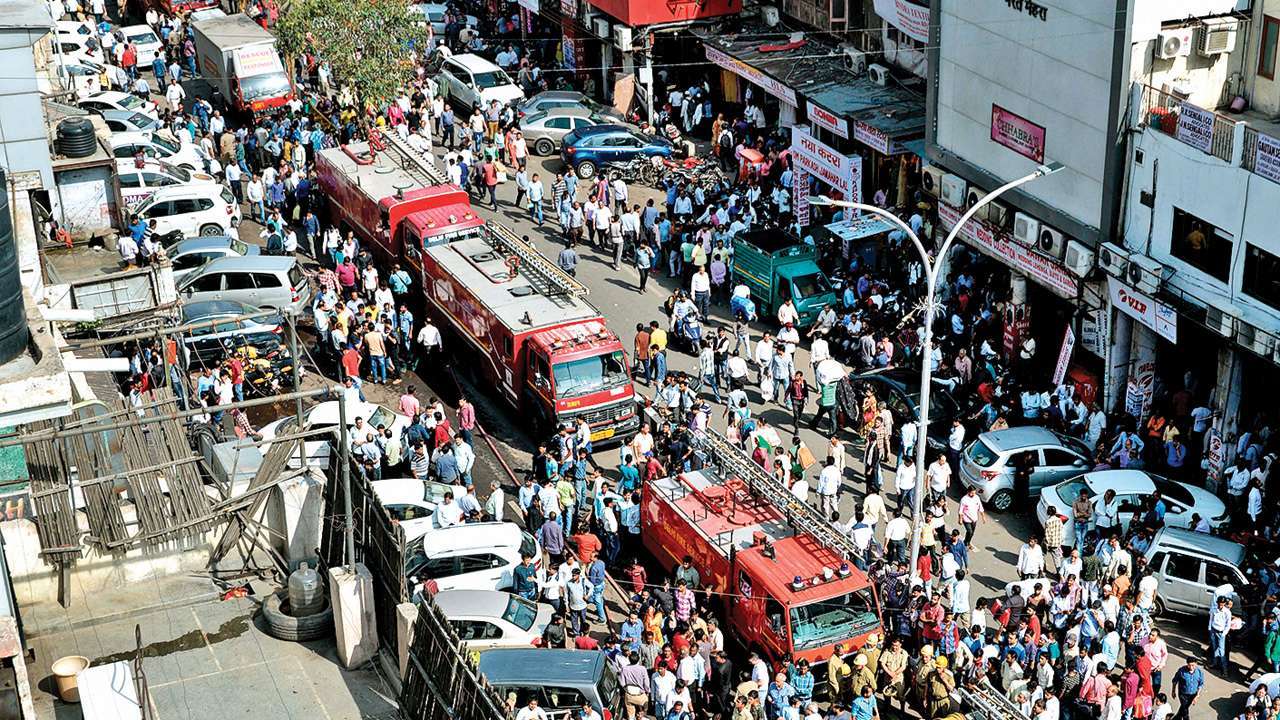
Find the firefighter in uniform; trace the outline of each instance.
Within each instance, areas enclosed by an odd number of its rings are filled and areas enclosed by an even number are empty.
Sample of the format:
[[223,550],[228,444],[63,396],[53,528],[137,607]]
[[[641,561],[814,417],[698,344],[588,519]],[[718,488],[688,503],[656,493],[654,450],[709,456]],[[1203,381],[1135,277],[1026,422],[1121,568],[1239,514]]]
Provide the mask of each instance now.
[[834,701],[843,699],[845,696],[844,692],[852,671],[849,665],[842,657],[845,649],[843,644],[838,644],[833,648],[833,653],[828,662],[827,669],[828,698]]
[[950,713],[952,704],[951,695],[956,685],[954,677],[948,668],[948,659],[944,656],[939,656],[935,660],[927,676],[927,682],[928,702],[926,716],[932,720],[946,716]]
[[851,693],[854,698],[860,697],[864,687],[870,687],[874,693],[876,689],[876,680],[875,676],[868,667],[868,661],[865,654],[859,653],[854,659],[854,670],[851,682]]

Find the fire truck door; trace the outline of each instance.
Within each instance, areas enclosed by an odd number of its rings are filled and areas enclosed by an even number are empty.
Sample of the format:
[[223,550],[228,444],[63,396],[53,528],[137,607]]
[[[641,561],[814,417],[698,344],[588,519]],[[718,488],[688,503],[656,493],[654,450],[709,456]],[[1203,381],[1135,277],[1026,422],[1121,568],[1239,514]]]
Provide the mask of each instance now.
[[422,242],[415,229],[402,224],[399,232],[400,236],[399,243],[404,262],[416,273],[420,274],[422,261],[421,254]]
[[736,590],[739,596],[731,600],[731,612],[736,615],[739,622],[735,623],[748,643],[755,641],[761,634],[759,629],[764,621],[764,606],[763,589],[752,580],[745,571],[738,571]]
[[550,367],[548,359],[543,355],[529,348],[526,352],[527,361],[526,384],[524,391],[527,407],[537,413],[535,421],[544,423],[549,422],[552,418],[548,417],[545,408],[550,407],[554,408],[554,401],[552,397]]

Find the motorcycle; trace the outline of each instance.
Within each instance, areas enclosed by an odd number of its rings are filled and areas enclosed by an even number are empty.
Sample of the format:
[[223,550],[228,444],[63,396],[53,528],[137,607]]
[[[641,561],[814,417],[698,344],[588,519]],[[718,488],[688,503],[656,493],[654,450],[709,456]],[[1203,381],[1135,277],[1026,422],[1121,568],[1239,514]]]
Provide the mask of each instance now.
[[244,367],[244,388],[246,396],[259,397],[266,397],[278,394],[283,391],[291,391],[295,389],[293,379],[294,361],[284,344],[268,349],[261,349],[253,345],[243,344],[228,352],[240,358]]

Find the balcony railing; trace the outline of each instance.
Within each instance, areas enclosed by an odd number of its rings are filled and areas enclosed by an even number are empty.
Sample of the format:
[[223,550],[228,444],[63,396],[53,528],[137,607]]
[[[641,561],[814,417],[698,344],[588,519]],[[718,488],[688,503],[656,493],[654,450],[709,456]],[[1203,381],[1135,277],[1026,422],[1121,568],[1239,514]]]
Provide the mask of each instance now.
[[[1161,131],[1228,163],[1233,161],[1233,146],[1237,121],[1227,116],[1198,107],[1175,95],[1149,86],[1142,85],[1139,124]],[[1205,143],[1205,136],[1193,130],[1190,115],[1184,123],[1183,113],[1195,113],[1197,120],[1207,116],[1211,125],[1211,138]],[[1185,125],[1180,133],[1180,124]]]

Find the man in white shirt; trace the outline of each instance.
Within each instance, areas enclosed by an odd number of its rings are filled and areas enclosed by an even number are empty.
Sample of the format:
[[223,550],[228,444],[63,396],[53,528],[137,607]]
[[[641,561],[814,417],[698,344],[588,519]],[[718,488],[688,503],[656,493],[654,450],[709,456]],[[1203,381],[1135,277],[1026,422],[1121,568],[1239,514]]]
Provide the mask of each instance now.
[[460,524],[462,520],[462,513],[460,505],[454,501],[453,492],[449,491],[445,493],[443,502],[436,507],[435,514],[435,525],[439,528],[445,528]]
[[950,610],[961,618],[966,617],[970,610],[970,602],[971,586],[964,570],[958,570],[955,574],[956,581],[950,587]]
[[897,495],[897,513],[903,513],[905,508],[914,511],[914,495],[916,491],[916,479],[917,473],[913,456],[905,456],[895,472],[895,488]]
[[828,455],[825,465],[819,474],[817,486],[819,497],[819,508],[824,518],[830,518],[838,510],[838,500],[842,477],[840,471],[836,466],[834,457]]
[[1044,568],[1044,555],[1037,538],[1033,536],[1020,548],[1017,565],[1017,569],[1022,579],[1028,579],[1040,577]]
[[910,523],[900,512],[896,512],[886,525],[885,532],[885,539],[887,547],[887,555],[891,560],[906,561],[906,549],[905,544],[911,528]]
[[932,502],[939,498],[946,498],[952,474],[952,470],[945,456],[939,454],[934,463],[928,467],[927,475]]

